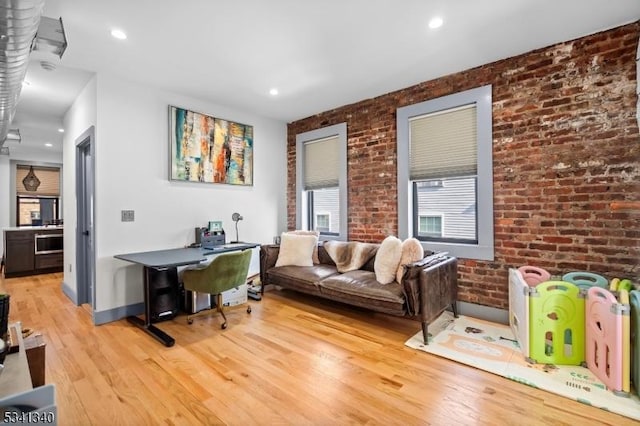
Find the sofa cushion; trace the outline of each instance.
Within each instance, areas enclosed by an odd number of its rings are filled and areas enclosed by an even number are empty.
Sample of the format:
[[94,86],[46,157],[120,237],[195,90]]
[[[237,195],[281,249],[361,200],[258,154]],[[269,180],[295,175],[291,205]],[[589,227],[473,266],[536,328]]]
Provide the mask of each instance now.
[[405,305],[405,298],[401,286],[395,282],[387,285],[380,284],[376,279],[375,272],[360,270],[339,274],[335,274],[318,282],[322,296],[332,299],[377,311],[394,315],[402,315],[406,312]]
[[314,249],[317,245],[318,237],[314,235],[298,235],[285,232],[281,234],[281,242],[277,260],[275,265],[276,267],[289,265],[298,266],[313,266],[313,261],[312,257]]
[[296,289],[300,289],[307,292],[311,292],[314,287],[317,291],[317,283],[321,280],[338,273],[335,266],[321,264],[308,267],[294,266],[285,266],[275,267],[268,270],[269,280]]
[[402,277],[404,273],[404,265],[412,263],[421,260],[424,256],[424,250],[419,240],[415,238],[408,238],[403,241],[402,244],[401,258],[399,264],[396,276],[396,281],[401,284]]
[[388,284],[394,282],[395,280],[402,253],[402,242],[396,236],[387,236],[380,245],[375,259],[374,268],[376,279],[381,284]]

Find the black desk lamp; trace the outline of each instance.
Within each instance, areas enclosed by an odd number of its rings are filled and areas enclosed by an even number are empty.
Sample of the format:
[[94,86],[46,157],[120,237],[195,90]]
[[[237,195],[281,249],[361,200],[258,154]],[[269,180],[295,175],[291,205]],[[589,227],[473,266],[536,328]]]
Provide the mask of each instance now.
[[238,213],[233,213],[232,215],[232,219],[235,223],[236,236],[236,240],[233,242],[237,243],[239,242],[238,231],[238,222],[241,220],[243,220],[243,217]]

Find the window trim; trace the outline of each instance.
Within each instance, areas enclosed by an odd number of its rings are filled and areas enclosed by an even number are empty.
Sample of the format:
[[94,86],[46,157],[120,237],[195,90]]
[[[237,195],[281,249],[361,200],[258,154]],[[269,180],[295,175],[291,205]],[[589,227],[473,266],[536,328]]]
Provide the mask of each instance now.
[[320,238],[324,240],[335,240],[346,241],[348,233],[347,215],[348,211],[347,174],[347,124],[345,122],[329,126],[306,132],[301,133],[296,135],[296,229],[309,229],[311,219],[307,213],[306,207],[309,201],[303,184],[304,170],[304,143],[337,136],[341,155],[339,161],[339,206],[340,210],[339,217],[340,225],[339,234],[333,235],[322,233]]
[[403,239],[410,237],[414,227],[413,219],[414,201],[412,194],[413,183],[409,179],[409,122],[410,118],[474,103],[476,104],[477,124],[477,198],[478,202],[477,209],[478,244],[421,241],[424,248],[435,251],[446,251],[457,257],[484,260],[494,260],[493,170],[492,151],[492,85],[484,86],[399,108],[397,110],[397,159],[398,217],[398,236]]

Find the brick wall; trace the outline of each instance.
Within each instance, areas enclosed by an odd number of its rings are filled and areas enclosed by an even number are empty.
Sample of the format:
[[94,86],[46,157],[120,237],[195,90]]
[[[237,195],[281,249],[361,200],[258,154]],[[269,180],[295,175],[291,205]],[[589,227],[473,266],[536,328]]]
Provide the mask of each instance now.
[[528,264],[542,266],[555,275],[576,270],[594,271],[608,277],[625,276],[638,279],[640,272],[640,139],[636,118],[636,51],[640,34],[640,21],[628,25],[426,82],[398,91],[315,115],[288,125],[288,226],[295,229],[295,134],[346,121],[348,134],[349,240],[380,242],[385,236],[397,234],[396,157],[396,108],[489,84],[493,90],[493,133],[495,262],[461,259],[459,263],[460,300],[501,308],[508,308],[507,268]]

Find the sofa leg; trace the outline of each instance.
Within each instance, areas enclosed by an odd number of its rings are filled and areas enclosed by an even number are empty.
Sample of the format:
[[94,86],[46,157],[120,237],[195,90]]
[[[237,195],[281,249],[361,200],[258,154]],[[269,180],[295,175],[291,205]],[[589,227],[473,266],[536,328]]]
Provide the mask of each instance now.
[[458,318],[457,303],[457,302],[453,301],[455,302],[451,303],[451,307],[453,312],[454,318]]
[[425,345],[428,345],[428,323],[426,322],[422,322],[422,328],[423,340]]

